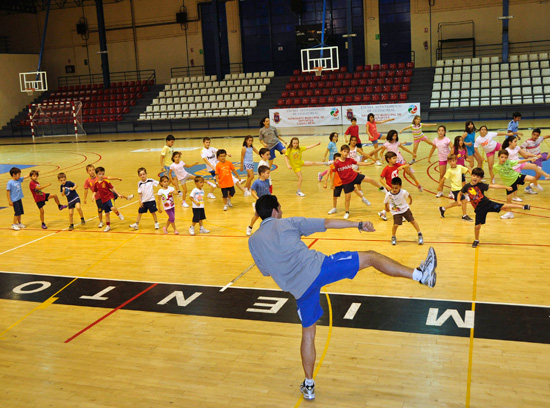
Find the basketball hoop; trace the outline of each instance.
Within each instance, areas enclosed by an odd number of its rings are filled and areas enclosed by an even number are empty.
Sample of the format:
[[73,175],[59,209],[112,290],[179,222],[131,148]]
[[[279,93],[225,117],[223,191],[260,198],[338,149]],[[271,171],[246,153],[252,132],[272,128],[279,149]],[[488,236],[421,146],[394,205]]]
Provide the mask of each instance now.
[[32,96],[35,90],[34,88],[27,88],[23,91],[26,92],[28,96]]
[[314,70],[315,76],[319,77],[323,74],[322,73],[323,68],[321,67],[314,67]]

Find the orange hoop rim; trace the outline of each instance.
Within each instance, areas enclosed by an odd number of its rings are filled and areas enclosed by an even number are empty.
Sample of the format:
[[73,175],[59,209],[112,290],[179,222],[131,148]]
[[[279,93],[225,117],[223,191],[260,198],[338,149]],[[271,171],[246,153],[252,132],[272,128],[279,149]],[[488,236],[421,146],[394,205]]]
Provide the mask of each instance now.
[[315,67],[313,68],[315,71],[315,75],[317,76],[321,76],[322,74],[323,67]]

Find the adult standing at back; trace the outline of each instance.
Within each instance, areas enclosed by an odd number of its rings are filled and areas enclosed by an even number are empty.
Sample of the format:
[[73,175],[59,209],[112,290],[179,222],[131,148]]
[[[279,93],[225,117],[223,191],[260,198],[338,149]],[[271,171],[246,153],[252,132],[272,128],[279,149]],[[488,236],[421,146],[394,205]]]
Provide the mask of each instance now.
[[259,139],[263,146],[270,150],[270,156],[269,163],[271,168],[273,161],[275,157],[275,151],[279,151],[282,156],[286,153],[286,142],[280,137],[276,128],[271,126],[270,125],[270,120],[268,117],[264,117],[260,123],[261,128],[259,134]]

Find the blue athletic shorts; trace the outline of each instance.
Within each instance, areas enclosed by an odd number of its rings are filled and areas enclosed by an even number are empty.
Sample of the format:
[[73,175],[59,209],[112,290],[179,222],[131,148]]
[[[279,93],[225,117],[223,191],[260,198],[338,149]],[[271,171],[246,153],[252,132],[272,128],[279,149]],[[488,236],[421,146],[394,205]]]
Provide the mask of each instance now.
[[359,260],[358,253],[346,251],[337,253],[326,257],[322,265],[320,273],[316,279],[305,292],[297,301],[298,314],[301,320],[303,327],[309,327],[315,323],[323,314],[323,310],[320,304],[320,292],[322,287],[331,283],[345,279],[353,279],[359,270]]
[[274,146],[274,147],[270,149],[270,160],[276,159],[275,158],[275,151],[279,151],[280,154],[284,154],[282,152],[283,149],[284,151],[285,147],[281,142],[278,142],[278,144]]

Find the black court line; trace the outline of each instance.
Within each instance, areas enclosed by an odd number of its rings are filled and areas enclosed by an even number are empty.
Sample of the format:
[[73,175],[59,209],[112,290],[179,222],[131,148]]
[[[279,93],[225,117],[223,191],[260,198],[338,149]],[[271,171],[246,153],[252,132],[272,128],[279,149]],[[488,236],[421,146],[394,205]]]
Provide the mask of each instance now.
[[[475,338],[550,344],[550,307],[510,305],[476,302],[475,312],[471,310],[472,302],[398,298],[343,294],[330,294],[333,311],[333,326],[338,327],[463,337],[468,339],[471,328],[475,327]],[[209,286],[159,283],[120,310],[138,311],[299,324],[295,301],[289,293],[276,290],[231,287],[220,293],[221,286]],[[78,278],[75,282],[57,295],[56,304],[114,309],[132,297],[151,287],[151,282],[129,281]],[[75,277],[0,272],[0,299],[39,302],[45,301]],[[327,300],[321,295],[321,303],[325,312],[318,324],[328,326]]]

